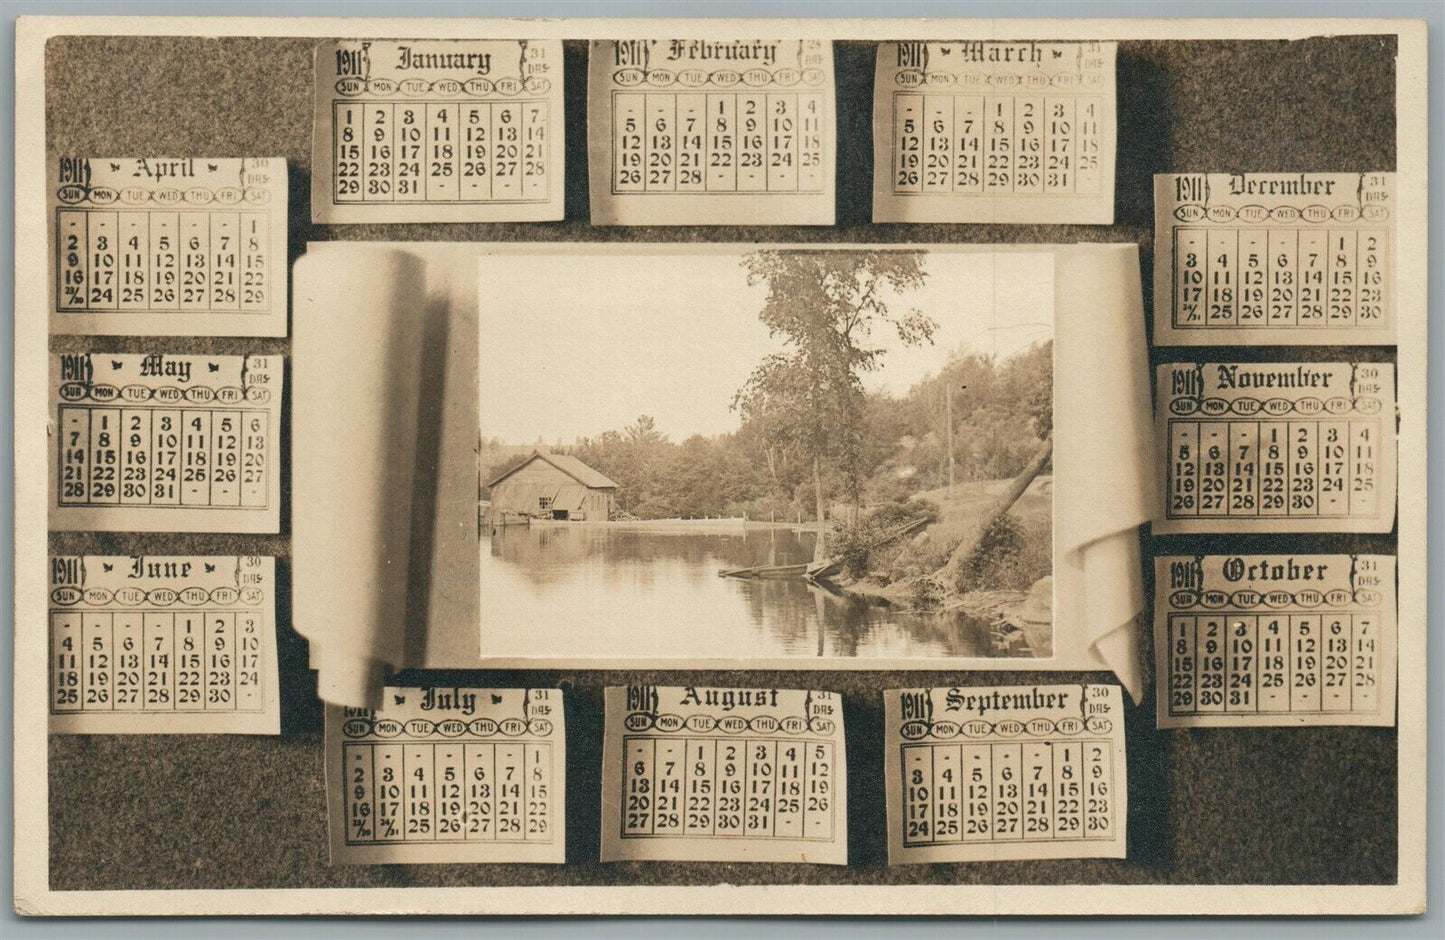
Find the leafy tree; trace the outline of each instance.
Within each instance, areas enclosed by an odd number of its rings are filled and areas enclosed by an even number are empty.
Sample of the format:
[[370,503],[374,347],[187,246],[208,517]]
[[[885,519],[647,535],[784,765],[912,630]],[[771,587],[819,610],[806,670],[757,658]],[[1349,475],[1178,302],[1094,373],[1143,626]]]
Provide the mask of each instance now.
[[879,367],[884,349],[870,343],[875,327],[890,325],[903,343],[913,345],[930,342],[937,323],[915,309],[897,315],[888,308],[889,296],[924,284],[923,253],[914,251],[758,251],[743,258],[749,285],[766,284],[767,294],[760,317],[773,337],[782,339],[786,351],[765,357],[733,399],[745,421],[756,421],[774,448],[797,447],[810,465],[818,529],[816,557],[826,557],[824,467],[831,464],[847,496],[856,504],[861,500],[865,396],[861,376]]

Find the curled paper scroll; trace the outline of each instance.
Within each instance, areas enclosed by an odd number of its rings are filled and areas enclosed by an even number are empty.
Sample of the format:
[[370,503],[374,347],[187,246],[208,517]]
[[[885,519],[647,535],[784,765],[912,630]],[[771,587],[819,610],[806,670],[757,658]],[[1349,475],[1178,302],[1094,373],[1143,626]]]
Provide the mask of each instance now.
[[294,382],[291,441],[294,536],[293,618],[296,629],[311,642],[311,665],[318,670],[319,696],[330,704],[377,707],[387,671],[401,666],[405,650],[414,482],[424,329],[403,327],[424,298],[425,266],[420,259],[396,249],[367,249],[349,252],[343,278],[326,250],[309,254],[295,265]]
[[[1056,597],[1068,607],[1063,619],[1083,627],[1060,635],[1060,656],[1075,659],[1082,654],[1113,670],[1135,703],[1143,698],[1137,620],[1144,602],[1138,527],[1150,519],[1156,502],[1149,380],[1137,245],[1060,248],[1055,261],[1056,323],[1055,390],[1054,394]],[[1064,645],[1083,643],[1088,648],[1069,650]]]

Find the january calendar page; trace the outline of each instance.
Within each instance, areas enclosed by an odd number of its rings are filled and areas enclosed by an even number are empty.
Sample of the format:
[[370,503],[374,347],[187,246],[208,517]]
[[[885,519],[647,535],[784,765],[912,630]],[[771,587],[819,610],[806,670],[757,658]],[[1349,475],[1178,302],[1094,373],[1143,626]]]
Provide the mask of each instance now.
[[312,218],[320,223],[544,221],[562,219],[564,146],[562,48],[558,40],[418,39],[414,40],[356,39],[320,43],[314,51],[315,106],[313,148]]
[[51,160],[49,198],[53,272],[51,323],[57,333],[124,335],[209,335],[284,336],[287,330],[287,264],[288,180],[286,160],[275,158],[205,158],[191,157],[107,158],[64,156]]

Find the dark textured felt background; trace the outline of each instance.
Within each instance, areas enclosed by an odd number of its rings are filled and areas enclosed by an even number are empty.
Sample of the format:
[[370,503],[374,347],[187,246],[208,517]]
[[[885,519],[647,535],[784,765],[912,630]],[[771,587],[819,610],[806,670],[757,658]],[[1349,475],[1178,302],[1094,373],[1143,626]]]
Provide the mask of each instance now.
[[[1156,732],[1152,696],[1128,717],[1128,859],[885,866],[881,690],[900,685],[1101,680],[1105,675],[1031,673],[485,672],[432,676],[438,681],[508,685],[560,684],[567,692],[567,865],[328,867],[319,706],[303,643],[289,628],[289,513],[285,495],[282,536],[53,533],[49,548],[60,553],[275,553],[282,583],[278,612],[284,734],[280,737],[51,736],[49,743],[51,885],[53,889],[216,888],[408,885],[979,883],[1391,883],[1396,879],[1397,752],[1394,728],[1253,729]],[[1395,169],[1394,38],[1349,37],[1290,42],[1121,42],[1116,222],[1115,226],[870,225],[872,46],[838,42],[838,222],[834,227],[598,228],[587,224],[585,42],[566,43],[567,211],[563,223],[313,226],[309,222],[312,39],[65,37],[51,40],[47,53],[47,149],[52,153],[128,156],[282,156],[290,163],[292,259],[308,240],[886,242],[1138,242],[1143,249],[1145,304],[1150,300],[1152,173],[1187,171],[1362,171]],[[845,698],[849,782],[849,866],[598,863],[601,689],[631,680],[659,683],[822,685]],[[1394,537],[1144,538],[1146,551],[1393,551]],[[287,353],[288,340],[54,338],[51,349]],[[1393,349],[1198,350],[1186,358],[1393,359]]]

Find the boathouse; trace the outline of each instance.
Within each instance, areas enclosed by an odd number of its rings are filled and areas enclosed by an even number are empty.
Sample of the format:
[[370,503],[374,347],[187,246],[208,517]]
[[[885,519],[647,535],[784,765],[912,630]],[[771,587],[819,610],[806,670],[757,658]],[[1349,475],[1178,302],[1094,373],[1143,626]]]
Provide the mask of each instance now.
[[513,515],[562,520],[608,521],[615,504],[616,483],[573,456],[536,451],[523,463],[490,481],[490,518],[494,521]]

